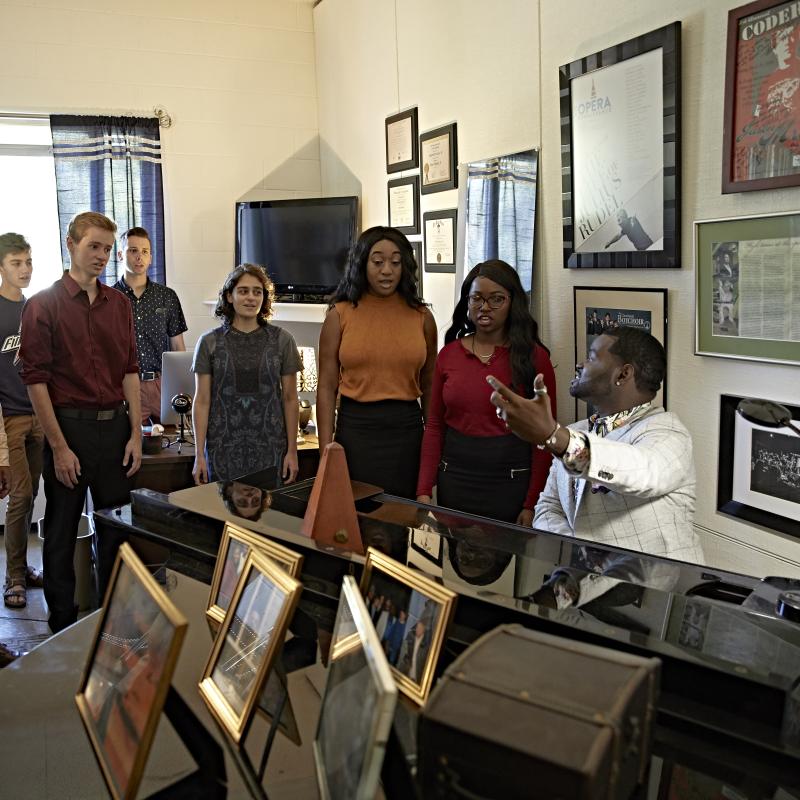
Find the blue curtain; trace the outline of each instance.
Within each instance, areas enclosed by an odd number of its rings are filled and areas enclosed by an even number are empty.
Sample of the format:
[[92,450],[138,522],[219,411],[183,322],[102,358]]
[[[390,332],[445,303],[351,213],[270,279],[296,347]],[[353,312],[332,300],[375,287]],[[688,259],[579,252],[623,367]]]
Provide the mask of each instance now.
[[[158,282],[166,283],[163,195],[159,122],[154,118],[53,115],[50,120],[52,134],[63,267],[69,268],[69,256],[65,241],[69,222],[75,214],[86,211],[101,212],[116,221],[119,234],[134,226],[143,226],[151,236],[153,260],[149,275]],[[124,264],[116,260],[117,246],[101,280],[112,285],[124,272]]]
[[531,292],[533,283],[534,231],[536,200],[538,151],[531,150],[515,154],[472,163],[468,167],[467,199],[466,266],[467,271],[477,264],[488,259],[499,258],[509,263],[519,273],[524,290]]

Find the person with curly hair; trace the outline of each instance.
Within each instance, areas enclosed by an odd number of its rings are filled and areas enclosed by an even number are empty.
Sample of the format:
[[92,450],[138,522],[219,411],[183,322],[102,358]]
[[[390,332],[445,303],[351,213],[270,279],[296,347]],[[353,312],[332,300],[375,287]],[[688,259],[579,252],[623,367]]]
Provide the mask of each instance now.
[[297,441],[298,417],[296,374],[302,367],[294,338],[283,329],[269,323],[274,295],[274,285],[263,267],[243,263],[229,274],[219,294],[215,315],[223,320],[221,326],[203,335],[196,344],[192,368],[195,375],[196,387],[192,413],[196,451],[193,475],[198,485],[213,480],[232,480],[266,470],[275,470],[275,483],[295,481],[298,471]]
[[[317,416],[320,451],[334,439],[344,447],[351,478],[380,486],[387,493],[414,498],[423,428],[423,415],[427,413],[428,397],[437,347],[437,335],[435,319],[417,292],[415,279],[417,267],[411,246],[405,236],[394,228],[378,226],[365,230],[350,251],[345,273],[332,297],[320,336]],[[336,415],[337,394],[340,406]]]

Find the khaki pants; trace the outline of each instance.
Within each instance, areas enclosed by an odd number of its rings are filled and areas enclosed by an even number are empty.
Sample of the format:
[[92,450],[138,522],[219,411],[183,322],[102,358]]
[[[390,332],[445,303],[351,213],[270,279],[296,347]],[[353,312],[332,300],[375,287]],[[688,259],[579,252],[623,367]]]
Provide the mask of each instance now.
[[11,487],[5,519],[5,544],[7,560],[6,573],[6,585],[25,584],[27,564],[27,538],[30,531],[34,501],[38,490],[42,467],[44,435],[35,415],[16,415],[3,418],[8,441],[11,473]]
[[160,422],[161,396],[161,377],[151,381],[141,381],[140,386],[141,409],[142,415],[142,425],[147,425]]

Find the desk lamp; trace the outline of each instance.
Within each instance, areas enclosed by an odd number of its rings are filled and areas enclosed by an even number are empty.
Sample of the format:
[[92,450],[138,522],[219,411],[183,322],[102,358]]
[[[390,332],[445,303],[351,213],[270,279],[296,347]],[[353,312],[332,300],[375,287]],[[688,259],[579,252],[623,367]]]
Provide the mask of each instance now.
[[[316,392],[318,384],[315,351],[313,347],[299,347],[299,351],[302,365],[301,369],[297,374],[297,392]],[[306,441],[303,434],[307,434],[312,412],[312,404],[306,399],[299,399],[299,424],[300,432],[297,439],[298,445]]]

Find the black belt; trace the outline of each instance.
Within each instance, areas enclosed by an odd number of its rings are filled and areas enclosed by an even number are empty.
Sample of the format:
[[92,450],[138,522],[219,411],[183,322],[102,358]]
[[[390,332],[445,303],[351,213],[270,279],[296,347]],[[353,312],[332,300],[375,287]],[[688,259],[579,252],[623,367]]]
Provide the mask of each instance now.
[[110,409],[91,409],[64,407],[55,407],[54,411],[57,418],[78,419],[82,420],[103,421],[109,421],[115,419],[116,417],[127,413],[127,407],[124,402],[114,408]]
[[139,373],[140,379],[142,382],[157,380],[160,376],[160,372],[156,371],[144,371]]

